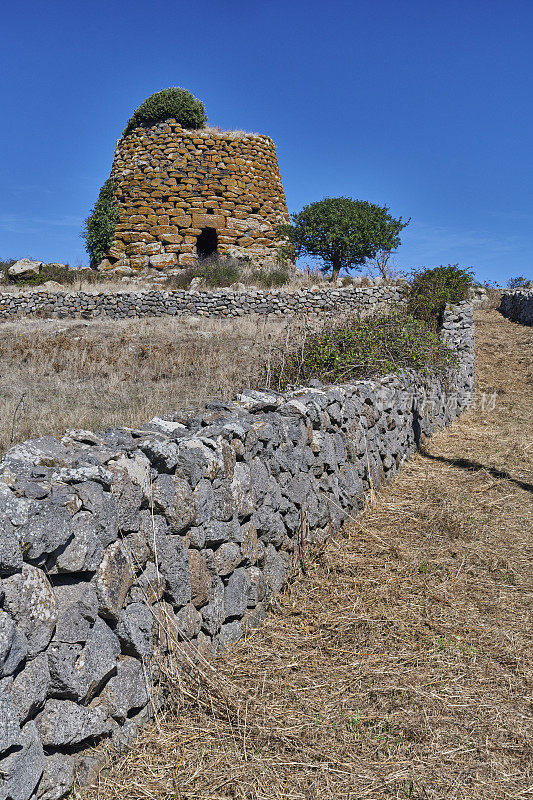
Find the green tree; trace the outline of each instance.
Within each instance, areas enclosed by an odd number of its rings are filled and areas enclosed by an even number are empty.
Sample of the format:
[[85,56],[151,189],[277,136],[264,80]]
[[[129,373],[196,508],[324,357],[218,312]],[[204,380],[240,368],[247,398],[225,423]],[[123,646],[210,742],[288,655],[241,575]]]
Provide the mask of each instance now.
[[332,269],[332,280],[336,280],[341,269],[360,268],[367,259],[374,258],[379,251],[391,251],[400,245],[399,233],[408,225],[410,220],[404,222],[401,217],[395,220],[389,213],[388,206],[380,206],[364,201],[343,197],[327,198],[307,205],[299,212],[291,215],[293,225],[280,226],[280,233],[286,236],[293,248],[296,256],[307,255],[320,258],[323,263],[322,271],[326,273]]
[[104,257],[107,251],[113,244],[115,230],[119,215],[118,205],[115,196],[117,183],[114,179],[108,178],[99,192],[99,196],[86,221],[81,235],[85,242],[86,249],[91,258],[91,266],[95,267]]

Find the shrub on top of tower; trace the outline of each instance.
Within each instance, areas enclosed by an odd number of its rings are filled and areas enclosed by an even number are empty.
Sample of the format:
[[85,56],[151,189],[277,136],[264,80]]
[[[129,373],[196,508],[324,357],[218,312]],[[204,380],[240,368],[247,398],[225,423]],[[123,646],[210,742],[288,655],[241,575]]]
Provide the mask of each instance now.
[[151,95],[138,107],[129,120],[123,134],[125,135],[137,127],[149,127],[159,122],[174,118],[183,128],[194,129],[204,128],[207,119],[204,104],[189,92],[181,87],[169,87]]

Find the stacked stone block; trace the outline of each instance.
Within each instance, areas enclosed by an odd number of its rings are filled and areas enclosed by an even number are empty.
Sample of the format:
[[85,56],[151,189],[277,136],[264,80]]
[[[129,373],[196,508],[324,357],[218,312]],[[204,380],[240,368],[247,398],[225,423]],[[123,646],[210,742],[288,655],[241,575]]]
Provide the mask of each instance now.
[[111,172],[118,185],[116,195],[120,212],[113,245],[98,267],[103,270],[126,268],[140,270],[150,267],[161,270],[193,264],[198,253],[198,239],[205,230],[216,231],[216,252],[240,257],[247,256],[262,263],[275,261],[280,241],[276,231],[277,226],[289,220],[274,144],[267,135],[226,133],[211,129],[191,131],[184,129],[173,119],[147,128],[137,128],[121,138],[117,144]]
[[119,318],[169,315],[174,316],[192,315],[226,317],[253,314],[314,314],[370,311],[384,304],[399,302],[402,297],[402,289],[394,286],[382,287],[331,289],[303,289],[292,292],[281,290],[264,291],[251,289],[241,292],[226,290],[207,292],[167,291],[120,292],[110,293],[33,291],[17,295],[0,292],[0,320],[19,315],[34,315],[56,317],[74,316]]
[[525,325],[533,325],[533,290],[516,290],[514,291],[508,291],[503,293],[499,310],[505,316],[512,320]]
[[0,466],[0,800],[56,800],[69,792],[74,781],[89,782],[99,762],[94,743],[123,747],[160,701],[159,677],[162,666],[201,652],[206,654],[235,641],[261,621],[270,597],[281,589],[297,553],[302,529],[308,531],[309,543],[321,541],[362,505],[365,492],[392,477],[423,436],[453,422],[470,404],[474,389],[474,344],[471,306],[462,304],[444,314],[442,337],[459,352],[459,366],[442,378],[405,374],[343,385],[316,385],[281,394],[270,391],[246,391],[229,403],[210,403],[203,412],[178,413],[154,419],[140,430],[113,428],[100,433],[72,430],[60,441],[48,436],[11,447]]

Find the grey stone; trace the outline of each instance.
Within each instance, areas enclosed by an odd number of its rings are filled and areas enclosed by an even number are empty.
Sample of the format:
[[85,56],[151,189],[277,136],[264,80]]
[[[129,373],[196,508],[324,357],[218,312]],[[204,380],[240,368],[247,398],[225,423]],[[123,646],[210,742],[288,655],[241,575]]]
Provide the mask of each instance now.
[[8,275],[14,278],[18,278],[34,276],[38,275],[43,264],[43,261],[36,261],[26,258],[18,260],[8,268]]
[[212,521],[215,514],[215,497],[212,482],[202,478],[195,487],[193,494],[194,506],[194,521],[196,526],[201,526],[208,522]]
[[177,607],[184,605],[191,599],[191,590],[187,549],[179,535],[163,535],[157,532],[156,537],[160,572],[166,581],[167,593]]
[[202,626],[207,634],[214,635],[219,631],[220,627],[224,620],[225,613],[224,604],[224,585],[218,577],[214,582],[211,591],[211,595],[209,603],[202,608],[201,611],[203,621]]
[[247,605],[250,607],[254,607],[265,598],[267,587],[267,583],[262,571],[262,570],[257,567],[249,567],[246,571],[250,579],[250,583],[247,598]]
[[98,611],[98,598],[93,584],[74,579],[63,585],[59,585],[54,588],[58,612],[58,617],[53,640],[57,642],[70,643],[85,643],[92,624],[96,619]]
[[28,656],[32,657],[46,648],[51,638],[57,619],[58,614],[55,596],[51,585],[43,571],[28,564],[24,564],[21,572],[10,576],[3,580],[4,598],[4,606],[14,619],[21,633],[25,634],[28,644]]
[[189,550],[189,568],[191,588],[191,601],[196,608],[199,608],[207,603],[209,598],[209,591],[211,584],[211,578],[205,558],[196,550]]
[[170,473],[174,471],[178,462],[178,447],[173,441],[147,438],[139,443],[139,448],[148,458],[153,465],[159,470],[163,472]]
[[164,513],[169,523],[171,531],[176,534],[182,533],[195,521],[195,512],[193,492],[187,480],[179,477],[166,474],[161,474],[152,484],[152,494],[155,510]]
[[0,611],[0,678],[13,674],[19,665],[26,656],[28,645],[27,640],[23,633],[18,629],[14,620],[4,611]]
[[47,656],[43,653],[27,663],[24,669],[14,678],[11,693],[17,712],[20,724],[24,724],[28,718],[33,717],[43,706],[46,699],[50,683],[50,675]]
[[82,656],[83,648],[82,644],[74,644],[58,642],[52,642],[46,652],[50,677],[49,694],[55,697],[75,700],[79,700],[86,693],[81,679],[79,665],[83,663]]
[[31,560],[37,559],[45,554],[49,554],[66,543],[71,534],[71,516],[67,509],[57,504],[47,501],[33,504],[27,522],[20,527],[17,533],[26,557]]
[[42,745],[34,722],[28,722],[21,732],[21,747],[13,751],[0,761],[0,774],[2,778],[0,785],[0,800],[30,800],[42,775],[44,767],[44,754]]
[[114,498],[117,511],[119,529],[123,534],[132,531],[138,531],[140,526],[140,518],[139,514],[143,497],[143,493],[141,487],[133,483],[130,477],[124,470],[116,469],[111,486],[111,492]]
[[241,621],[241,625],[242,629],[245,634],[258,627],[265,618],[266,614],[264,605],[261,601],[253,608],[247,610]]
[[74,783],[75,776],[74,769],[74,759],[69,755],[60,753],[56,753],[45,757],[43,774],[37,790],[37,796],[38,800],[58,800],[68,794]]
[[284,585],[288,570],[288,557],[284,559],[284,555],[278,553],[272,545],[267,545],[265,556],[264,575],[267,582],[268,586],[272,593],[278,593]]
[[136,579],[136,583],[130,590],[128,597],[132,603],[139,602],[150,605],[162,599],[165,586],[165,582],[156,566],[154,562],[149,561],[143,571]]
[[72,535],[65,545],[56,551],[47,566],[49,573],[69,573],[89,571],[95,571],[102,560],[104,552],[98,533],[98,529],[92,514],[86,511],[79,511],[71,520]]
[[4,512],[0,512],[0,576],[10,575],[21,569],[23,560],[21,547],[18,539],[14,532],[14,528],[8,517]]
[[240,622],[236,620],[230,622],[224,623],[221,628],[218,640],[222,646],[230,645],[236,643],[243,635],[243,630]]
[[18,712],[14,703],[10,689],[10,679],[5,679],[0,686],[0,755],[21,744],[21,735]]
[[97,571],[94,576],[93,580],[99,603],[99,612],[102,617],[118,620],[122,608],[127,594],[134,580],[134,575],[125,549],[121,542],[117,541],[107,547]]
[[89,708],[67,700],[50,699],[46,703],[44,709],[36,718],[36,724],[43,746],[49,748],[72,746],[102,736],[110,731],[111,726],[106,717],[106,713],[98,707]]
[[75,486],[76,493],[80,497],[83,509],[91,512],[96,520],[100,542],[104,548],[116,541],[118,534],[118,520],[115,499],[109,491],[105,491],[101,485],[93,481],[87,481]]
[[247,564],[253,564],[257,563],[259,556],[259,546],[256,526],[250,521],[241,527],[241,541],[240,548],[243,560]]
[[189,603],[178,611],[176,615],[177,624],[179,633],[187,640],[194,638],[200,631],[202,623],[202,614],[196,609],[192,603]]
[[248,596],[250,588],[250,578],[247,572],[244,568],[238,568],[232,574],[224,591],[224,607],[225,619],[236,617],[242,617],[247,608],[248,602]]
[[120,641],[124,653],[140,657],[148,657],[152,652],[152,647],[153,633],[155,622],[153,612],[143,603],[131,603],[121,612],[116,629],[116,633]]
[[237,566],[241,563],[242,557],[240,549],[238,545],[232,542],[224,543],[218,547],[214,554],[215,563],[218,574],[222,576],[226,576],[233,572]]
[[123,541],[132,562],[136,570],[143,569],[151,554],[153,540],[152,515],[149,510],[142,510],[140,513],[140,527],[138,531],[132,532],[123,537]]
[[235,464],[233,478],[231,482],[230,487],[233,499],[239,518],[244,518],[248,516],[253,512],[256,502],[256,495],[252,485],[252,476],[250,466],[240,462]]
[[116,635],[102,619],[97,618],[89,634],[86,645],[83,651],[83,665],[80,671],[80,680],[83,685],[84,697],[90,699],[99,692],[100,688],[115,670],[118,657],[120,653],[120,643]]
[[109,680],[101,696],[101,701],[107,708],[108,712],[114,719],[124,720],[133,709],[143,708],[149,700],[145,676],[141,662],[134,658],[126,656],[117,663],[117,674]]

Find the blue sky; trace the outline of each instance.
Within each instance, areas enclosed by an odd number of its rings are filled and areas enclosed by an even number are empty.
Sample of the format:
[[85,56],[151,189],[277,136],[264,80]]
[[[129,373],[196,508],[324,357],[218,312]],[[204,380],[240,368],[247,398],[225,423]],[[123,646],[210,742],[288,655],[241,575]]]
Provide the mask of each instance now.
[[225,0],[139,2],[135,0],[27,0],[22,4],[4,4],[0,73],[2,120],[0,127],[0,258],[30,256],[48,261],[89,262],[79,232],[110,169],[115,143],[132,111],[152,92],[171,85],[184,86],[205,103],[210,124],[269,134],[274,139],[290,212],[326,196],[348,196],[390,206],[392,215],[412,218],[396,260],[405,268],[454,263],[473,267],[480,279],[505,283],[512,274],[532,277],[533,194],[533,3],[529,0],[403,0],[318,2],[314,0]]

